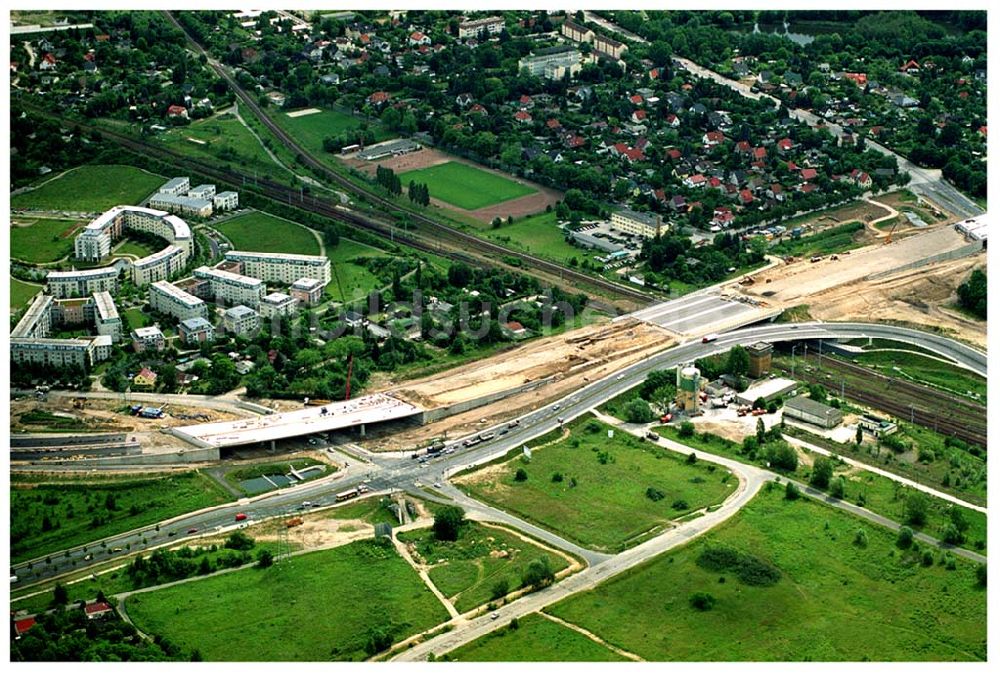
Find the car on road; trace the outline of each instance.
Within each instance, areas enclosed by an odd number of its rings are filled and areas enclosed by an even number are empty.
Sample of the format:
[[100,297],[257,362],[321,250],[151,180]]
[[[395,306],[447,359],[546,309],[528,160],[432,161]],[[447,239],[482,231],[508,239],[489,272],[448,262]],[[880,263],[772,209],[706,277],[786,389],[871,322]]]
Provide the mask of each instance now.
[[617,381],[623,380],[625,377],[625,375],[623,374],[619,374],[616,378]]
[[714,333],[706,335],[702,338],[702,343],[707,343],[716,341],[720,336],[717,334]]
[[112,553],[116,553],[121,552],[125,549],[121,547],[117,547],[112,549]]
[[198,532],[198,529],[194,527],[187,529],[187,534],[193,534]]
[[309,501],[303,501],[301,505],[302,508],[307,508],[312,506],[312,503]]
[[436,488],[439,488],[439,490],[442,486],[440,482],[436,482],[432,485]]
[[490,616],[491,620],[495,620],[499,618],[500,614],[497,612],[493,612]]
[[554,411],[558,411],[560,409],[560,405],[556,404],[552,406],[552,410]]
[[248,517],[246,513],[237,513],[235,516],[235,521],[239,522],[242,521],[246,520]]
[[564,421],[563,417],[558,417],[557,420],[558,423],[563,423]]

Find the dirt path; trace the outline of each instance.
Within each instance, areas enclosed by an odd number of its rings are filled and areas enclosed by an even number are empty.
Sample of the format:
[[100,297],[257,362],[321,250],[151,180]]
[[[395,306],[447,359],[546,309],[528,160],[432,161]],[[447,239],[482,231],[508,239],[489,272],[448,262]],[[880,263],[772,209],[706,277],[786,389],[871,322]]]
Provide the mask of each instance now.
[[418,564],[411,555],[405,544],[396,539],[392,539],[393,544],[400,555],[416,572],[426,586],[446,609],[452,619],[456,619],[461,616],[450,599],[444,596],[438,588],[433,583],[428,573],[429,568],[425,565]]
[[551,615],[543,610],[538,612],[539,615],[562,626],[579,633],[619,655],[632,661],[642,662],[645,660],[636,654],[627,651],[607,642],[607,641],[582,627],[576,625],[555,616]]

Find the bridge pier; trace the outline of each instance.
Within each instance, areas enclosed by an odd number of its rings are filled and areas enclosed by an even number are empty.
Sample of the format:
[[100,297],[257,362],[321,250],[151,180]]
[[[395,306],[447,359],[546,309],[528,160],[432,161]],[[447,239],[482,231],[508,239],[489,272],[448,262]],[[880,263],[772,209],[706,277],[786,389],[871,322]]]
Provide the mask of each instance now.
[[365,437],[366,433],[366,428],[364,423],[360,424],[360,435],[361,437]]

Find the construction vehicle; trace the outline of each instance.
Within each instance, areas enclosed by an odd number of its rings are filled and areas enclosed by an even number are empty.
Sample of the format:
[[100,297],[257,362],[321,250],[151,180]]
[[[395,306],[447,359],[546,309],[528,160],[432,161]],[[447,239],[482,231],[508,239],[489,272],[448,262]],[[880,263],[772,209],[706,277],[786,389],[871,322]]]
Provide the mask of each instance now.
[[288,528],[293,528],[303,524],[303,519],[299,517],[295,517],[287,521],[284,525]]
[[810,258],[810,263],[815,263],[823,260],[823,256],[814,256]]
[[891,228],[883,244],[890,244],[892,241],[892,237],[894,232],[898,225],[898,220]]
[[754,284],[755,280],[751,277],[750,276],[746,276],[738,283],[741,285],[748,286]]

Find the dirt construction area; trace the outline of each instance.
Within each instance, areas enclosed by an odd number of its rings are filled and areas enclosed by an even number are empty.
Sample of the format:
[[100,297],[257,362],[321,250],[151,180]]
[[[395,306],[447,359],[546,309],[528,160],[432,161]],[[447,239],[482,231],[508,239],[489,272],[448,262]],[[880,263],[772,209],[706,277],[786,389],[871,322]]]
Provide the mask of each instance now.
[[563,194],[559,191],[526,181],[502,172],[496,171],[456,156],[449,155],[437,149],[423,148],[421,150],[402,155],[369,162],[354,157],[346,158],[342,161],[349,166],[362,170],[371,176],[375,175],[377,166],[389,167],[397,174],[451,162],[459,162],[483,171],[495,174],[509,180],[531,187],[535,193],[478,209],[469,210],[432,198],[432,204],[470,216],[485,223],[490,223],[496,216],[505,219],[509,216],[518,218],[543,212],[548,205],[554,205],[563,198]]
[[375,451],[410,449],[420,445],[426,440],[442,436],[454,439],[534,409],[583,387],[586,383],[603,377],[673,345],[674,339],[663,329],[636,321],[596,324],[549,338],[536,340],[492,357],[411,382],[378,384],[380,388],[391,390],[397,396],[427,410],[439,408],[482,397],[534,382],[550,379],[535,389],[423,426],[417,431],[411,430],[366,441],[365,447]]

